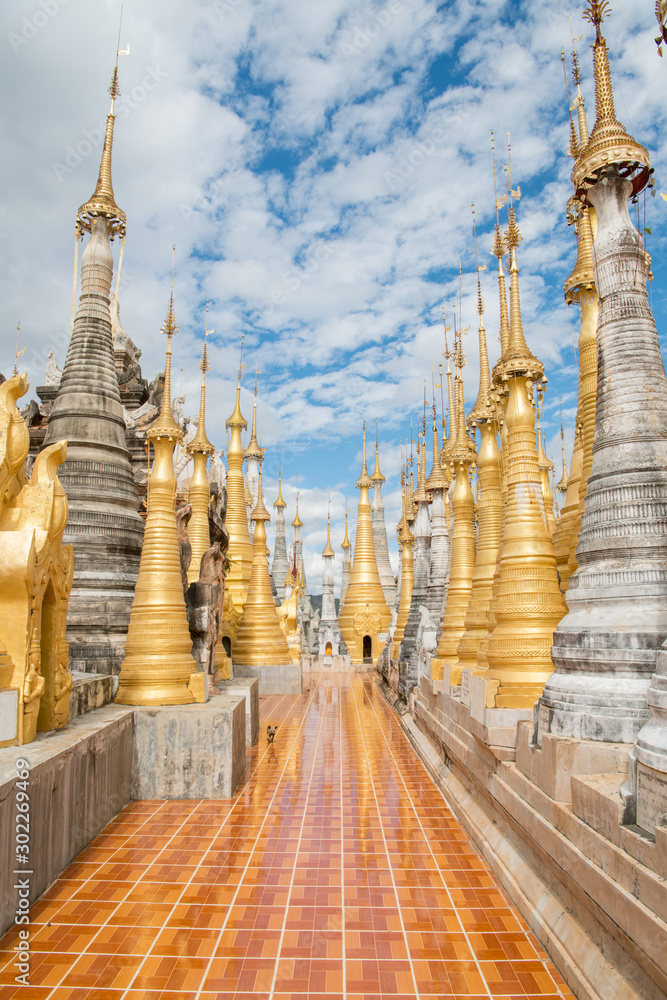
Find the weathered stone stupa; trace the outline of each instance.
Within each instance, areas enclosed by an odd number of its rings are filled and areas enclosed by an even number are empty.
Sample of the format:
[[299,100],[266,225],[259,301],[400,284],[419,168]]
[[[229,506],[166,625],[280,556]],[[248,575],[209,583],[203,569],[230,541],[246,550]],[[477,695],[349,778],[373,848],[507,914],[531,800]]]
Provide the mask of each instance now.
[[[633,742],[648,715],[647,694],[658,651],[667,637],[667,570],[665,566],[665,538],[667,529],[667,380],[646,288],[647,262],[642,242],[628,215],[628,198],[643,189],[649,178],[649,153],[631,137],[616,119],[606,43],[601,30],[605,5],[592,1],[585,16],[596,26],[594,57],[596,123],[574,166],[572,178],[578,192],[597,212],[597,230],[594,244],[595,282],[600,298],[597,335],[598,375],[593,458],[576,554],[577,570],[570,578],[567,599],[569,612],[557,627],[552,653],[555,670],[547,682],[539,707],[539,731],[607,742]],[[655,770],[651,733],[637,743],[637,757]],[[661,697],[652,692],[648,697],[656,706]],[[660,733],[658,756],[666,746]],[[665,668],[660,654],[659,673]]]
[[335,557],[335,553],[331,545],[330,534],[330,509],[329,509],[327,525],[327,541],[322,553],[324,566],[323,575],[322,607],[318,635],[318,650],[320,657],[331,657],[346,656],[349,663],[349,655],[338,622],[335,605],[333,565]]
[[431,496],[426,484],[426,431],[424,418],[422,427],[421,442],[418,452],[418,466],[417,487],[413,499],[413,505],[416,509],[411,532],[414,539],[413,552],[413,582],[410,607],[402,638],[398,656],[399,662],[399,674],[398,689],[403,698],[407,696],[418,680],[418,654],[417,637],[422,616],[420,609],[426,604],[429,583],[431,528],[429,517],[429,508],[431,501]]
[[58,475],[68,497],[69,517],[64,542],[74,546],[74,580],[69,604],[68,635],[71,668],[106,673],[119,673],[140,561],[143,532],[137,493],[130,463],[114,357],[109,299],[113,270],[110,240],[117,235],[124,241],[127,219],[114,200],[111,171],[115,100],[119,93],[116,67],[110,88],[111,100],[98,180],[93,196],[77,211],[76,240],[87,231],[91,236],[82,258],[80,298],[65,365],[47,428],[43,447],[68,439],[67,458]]
[[282,496],[281,469],[279,468],[278,496],[272,505],[276,511],[276,523],[274,549],[271,574],[279,604],[285,599],[285,579],[289,571],[285,530],[285,509],[287,505]]

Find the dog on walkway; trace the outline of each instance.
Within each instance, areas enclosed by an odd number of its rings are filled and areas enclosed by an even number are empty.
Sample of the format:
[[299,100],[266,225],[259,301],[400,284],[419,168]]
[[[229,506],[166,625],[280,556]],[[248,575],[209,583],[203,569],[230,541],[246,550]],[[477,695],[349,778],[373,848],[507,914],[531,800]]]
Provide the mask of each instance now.
[[275,735],[277,731],[277,727],[269,725],[267,727],[267,741],[270,745],[273,743]]

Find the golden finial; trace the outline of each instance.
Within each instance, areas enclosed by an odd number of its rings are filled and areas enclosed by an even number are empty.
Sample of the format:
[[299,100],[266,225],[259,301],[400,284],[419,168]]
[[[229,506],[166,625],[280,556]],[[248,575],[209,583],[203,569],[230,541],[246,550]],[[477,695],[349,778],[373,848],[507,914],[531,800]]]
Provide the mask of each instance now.
[[273,507],[283,509],[287,506],[282,496],[281,483],[281,449],[279,449],[279,482],[278,495],[277,500],[273,503]]
[[[242,373],[245,366],[242,360],[243,356],[244,334],[242,334],[241,341],[240,361],[239,365],[235,407],[233,413],[226,421],[226,428],[237,426],[242,429],[247,429],[247,422],[242,415],[240,408],[240,394]],[[237,441],[240,447],[240,435]]]
[[518,246],[522,242],[523,238],[517,223],[513,203],[514,199],[520,199],[521,195],[520,186],[516,190],[512,190],[511,164],[511,151],[510,134],[508,131],[508,164],[506,170],[506,183],[508,183],[508,195],[509,217],[508,226],[505,235],[506,246],[510,251]]
[[477,309],[479,317],[479,345],[480,367],[478,396],[475,403],[468,417],[469,426],[481,419],[491,419],[492,411],[489,398],[489,392],[491,384],[491,379],[488,356],[488,352],[484,322],[484,304],[481,287],[481,271],[486,270],[486,266],[480,266],[479,261],[476,228],[475,206],[472,202],[472,216],[477,275]]
[[576,161],[580,152],[579,143],[572,113],[572,107],[570,97],[569,87],[565,62],[565,56],[564,47],[561,50],[561,57],[563,68],[566,89],[568,108],[570,127],[570,138],[567,153]]
[[345,517],[345,528],[344,539],[341,547],[345,550],[352,548],[348,535],[348,518],[349,510],[348,501],[348,497],[346,494]]
[[331,545],[330,534],[330,523],[331,519],[330,515],[331,499],[330,491],[329,490],[327,523],[327,540],[326,545],[322,553],[322,557],[334,557],[335,553]]
[[296,510],[295,517],[291,525],[295,528],[304,526],[299,517],[298,502],[300,493],[298,483],[299,478],[297,473],[296,480]]
[[152,439],[166,436],[181,442],[183,433],[173,416],[171,394],[171,368],[172,356],[171,341],[178,329],[175,319],[173,295],[175,264],[175,244],[172,248],[172,270],[169,307],[161,331],[167,338],[165,373],[161,410],[157,419],[150,427],[147,432],[147,438]]
[[562,475],[560,480],[556,487],[557,492],[565,494],[567,491],[569,479],[568,478],[568,472],[566,464],[564,432],[562,413],[562,399],[561,402],[561,414],[560,433],[562,449]]
[[244,452],[244,458],[259,458],[261,451],[257,440],[256,423],[257,402],[258,376],[261,373],[256,366],[254,393],[253,412],[251,438],[249,443]]
[[118,58],[120,54],[129,54],[129,45],[126,50],[120,50],[120,36],[122,21],[123,3],[121,7],[115,65],[109,90],[111,105],[108,116],[99,172],[95,191],[89,200],[80,207],[77,213],[77,225],[82,230],[90,233],[93,219],[97,217],[104,217],[107,221],[111,238],[118,234],[123,238],[126,228],[126,214],[116,205],[112,184],[112,152],[115,117],[115,100],[120,94],[118,82]]
[[583,16],[596,28],[596,39],[593,47],[596,114],[596,121],[590,137],[573,169],[572,180],[579,196],[584,200],[588,189],[595,184],[603,172],[610,167],[618,169],[623,175],[632,181],[632,195],[637,195],[650,180],[649,153],[626,130],[616,117],[612,84],[606,42],[601,29],[603,21],[610,13],[609,0],[590,0]]
[[13,373],[14,377],[19,374],[18,367],[18,359],[24,355],[26,348],[19,350],[20,322],[16,326],[17,334],[16,342],[15,363]]
[[188,454],[202,453],[208,456],[214,454],[215,448],[207,437],[205,427],[205,392],[206,388],[205,379],[206,372],[210,369],[207,350],[207,335],[214,333],[214,329],[208,329],[208,316],[209,302],[207,298],[206,305],[205,330],[204,342],[201,359],[199,366],[202,373],[200,396],[199,421],[196,434],[193,440],[188,444],[186,449]]
[[379,446],[378,425],[378,421],[376,417],[376,435],[375,458],[375,466],[373,474],[371,476],[372,483],[382,483],[386,482],[386,479],[380,471],[379,462]]
[[362,469],[361,474],[355,485],[360,489],[365,487],[368,488],[373,484],[367,470],[366,445],[366,423],[364,419],[363,424],[363,441],[362,464]]

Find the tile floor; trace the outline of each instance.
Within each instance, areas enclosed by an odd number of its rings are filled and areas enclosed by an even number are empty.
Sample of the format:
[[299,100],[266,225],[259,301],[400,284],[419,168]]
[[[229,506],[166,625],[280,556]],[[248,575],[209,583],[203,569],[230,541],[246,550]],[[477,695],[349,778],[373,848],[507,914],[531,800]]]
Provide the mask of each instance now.
[[397,998],[571,998],[571,993],[457,823],[368,676],[335,674],[315,677],[302,697],[271,697],[262,702],[262,720],[279,726],[274,745],[268,746],[262,729],[259,744],[249,755],[245,780],[232,801],[133,802],[117,816],[31,909],[31,986],[14,985],[13,930],[0,941],[0,1000],[213,1000],[217,997],[259,1000]]

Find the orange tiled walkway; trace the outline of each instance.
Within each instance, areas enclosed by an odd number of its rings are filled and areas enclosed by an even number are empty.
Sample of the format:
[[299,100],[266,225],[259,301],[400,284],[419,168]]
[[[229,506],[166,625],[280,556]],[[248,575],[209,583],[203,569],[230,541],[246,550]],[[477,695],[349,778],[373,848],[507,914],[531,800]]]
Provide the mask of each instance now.
[[232,801],[139,802],[130,804],[93,842],[33,908],[31,987],[13,987],[13,931],[3,939],[0,997],[27,1000],[211,1000],[218,997],[276,998],[367,997],[568,998],[572,996],[451,814],[369,677],[331,675],[314,679],[310,692],[299,698],[270,698],[263,704],[263,719],[280,725],[274,746],[268,748],[263,734],[251,757],[244,784]]

